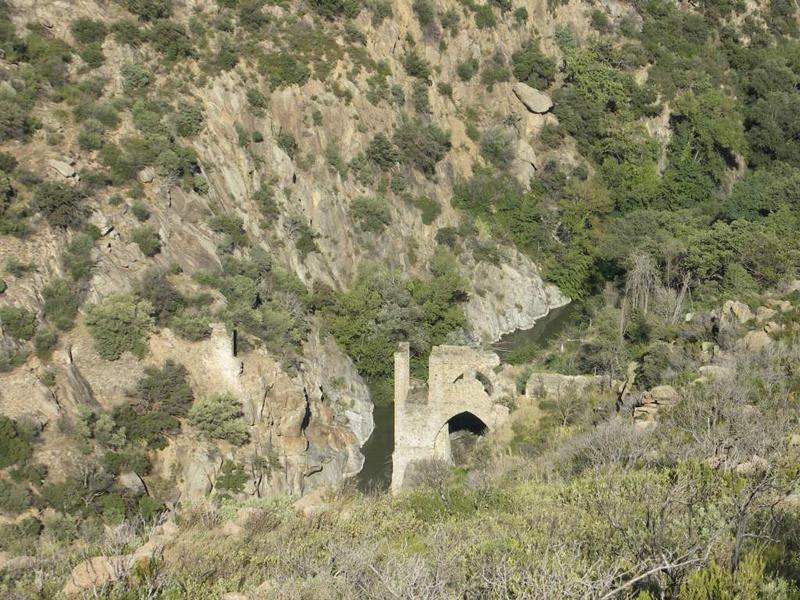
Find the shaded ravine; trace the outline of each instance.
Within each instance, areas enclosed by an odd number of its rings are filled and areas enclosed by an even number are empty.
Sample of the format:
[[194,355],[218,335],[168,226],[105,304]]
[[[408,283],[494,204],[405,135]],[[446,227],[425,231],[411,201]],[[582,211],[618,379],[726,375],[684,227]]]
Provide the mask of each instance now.
[[[391,479],[392,470],[391,459],[394,443],[394,409],[393,404],[382,406],[375,406],[373,410],[374,428],[372,435],[362,448],[362,452],[365,457],[364,465],[360,473],[356,476],[358,488],[364,492],[388,489]],[[517,330],[503,336],[490,347],[502,357],[503,354],[518,348],[534,346],[542,348],[551,340],[559,336],[566,326],[572,322],[576,314],[576,308],[572,303],[551,310],[547,315],[538,321],[532,328]]]

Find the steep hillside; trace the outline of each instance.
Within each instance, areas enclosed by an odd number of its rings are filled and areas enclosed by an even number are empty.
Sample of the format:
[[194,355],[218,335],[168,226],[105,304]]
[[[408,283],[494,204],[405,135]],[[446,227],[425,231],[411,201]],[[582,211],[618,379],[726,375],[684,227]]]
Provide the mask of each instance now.
[[[718,597],[793,597],[792,520],[765,517],[768,502],[796,497],[796,461],[788,451],[796,429],[796,282],[800,272],[800,32],[796,0],[670,2],[458,0],[0,0],[0,551],[21,555],[12,577],[0,562],[0,591],[24,598],[58,593],[77,558],[105,554],[114,572],[156,522],[188,519],[189,533],[220,522],[218,511],[249,502],[277,508],[258,526],[284,540],[300,534],[285,497],[304,497],[309,517],[322,495],[343,490],[363,466],[362,447],[374,430],[373,407],[392,401],[392,355],[399,341],[410,343],[412,377],[425,380],[430,349],[441,344],[489,345],[506,333],[529,328],[553,308],[576,303],[571,322],[547,349],[525,342],[503,353],[505,371],[516,376],[514,428],[478,445],[459,470],[435,463],[420,490],[398,500],[407,549],[381,547],[385,579],[373,566],[365,596],[551,597],[560,584],[588,597]],[[501,529],[542,524],[553,514],[521,511],[535,494],[579,504],[592,485],[612,494],[615,483],[689,504],[686,529],[653,530],[646,497],[630,499],[645,517],[610,533],[597,525],[602,509],[584,523],[587,537],[615,539],[615,549],[583,551],[583,536],[551,522],[575,547],[540,546],[549,559],[534,565],[527,540],[498,535],[486,554],[519,548],[523,569],[502,583],[510,563],[487,559],[493,588],[457,579],[484,563],[471,542],[458,546],[465,559],[444,588],[433,575],[415,588],[416,565],[449,569],[420,557],[459,535],[447,518],[495,516]],[[149,552],[149,571],[108,593],[146,597],[171,589],[180,597],[248,588],[286,567],[292,574],[276,588],[303,598],[307,583],[320,598],[364,578],[359,570],[330,568],[332,587],[316,554],[342,559],[314,537],[289,569],[267,547],[263,564],[235,585],[208,586],[173,557]],[[525,393],[532,373],[563,381],[601,380],[622,385],[599,396],[573,389],[554,398]],[[341,511],[392,511],[393,501],[344,492]],[[662,405],[679,405],[678,418],[649,436],[629,423],[635,414],[648,432]],[[566,554],[574,559],[570,573],[543,581]],[[695,503],[714,527],[695,536]],[[741,490],[752,490],[764,505],[741,507]],[[50,558],[62,544],[70,555],[59,571]],[[745,426],[753,409],[766,441]],[[22,573],[28,564],[44,565],[48,578]],[[231,581],[242,567],[234,558],[220,580]],[[652,542],[632,543],[629,534],[643,528]],[[303,569],[322,574],[319,585],[303,581]],[[364,548],[381,545],[359,529]],[[155,592],[137,585],[152,574]],[[338,533],[356,527],[345,514]],[[752,575],[761,596],[746,591]],[[593,442],[609,455],[592,456]]]
[[[230,391],[249,427],[246,450],[221,449],[184,440],[169,426],[169,447],[153,459],[152,471],[171,481],[177,456],[179,488],[192,497],[211,486],[225,460],[264,455],[282,471],[266,478],[252,473],[252,491],[303,491],[318,482],[337,483],[360,468],[358,449],[372,431],[368,391],[328,335],[331,319],[339,340],[362,334],[344,331],[354,315],[320,317],[348,307],[329,295],[352,287],[363,267],[381,280],[361,284],[386,288],[374,307],[385,312],[389,294],[408,312],[406,324],[379,323],[378,356],[357,364],[379,398],[385,385],[392,340],[411,336],[421,360],[430,344],[447,338],[491,340],[518,327],[526,327],[567,298],[543,283],[531,258],[477,230],[461,229],[467,244],[456,260],[436,239],[455,235],[461,221],[449,202],[454,181],[469,174],[479,146],[465,134],[465,110],[477,124],[512,114],[528,139],[549,117],[529,112],[504,82],[490,89],[455,76],[457,59],[495,52],[509,54],[531,33],[515,19],[488,30],[444,31],[431,23],[424,32],[410,6],[398,6],[391,19],[378,16],[388,5],[343,22],[311,10],[261,3],[50,3],[4,3],[4,181],[8,184],[0,245],[8,269],[2,301],[13,313],[3,314],[3,413],[17,420],[34,417],[54,472],[70,472],[70,433],[56,432],[56,422],[95,419],[98,411],[119,412],[132,402],[142,419],[149,411],[135,392],[146,367],[172,360],[183,366],[194,398]],[[36,319],[35,334],[16,335],[12,319]],[[519,164],[521,182],[534,173],[529,163]],[[453,275],[430,283],[431,273]]]

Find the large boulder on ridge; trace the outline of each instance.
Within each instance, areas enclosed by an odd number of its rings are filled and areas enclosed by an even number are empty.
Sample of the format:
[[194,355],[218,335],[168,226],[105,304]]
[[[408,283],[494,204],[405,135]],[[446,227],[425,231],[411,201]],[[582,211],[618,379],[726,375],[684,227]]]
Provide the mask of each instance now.
[[513,85],[513,92],[522,103],[533,113],[542,114],[547,112],[553,107],[553,102],[550,96],[533,88],[522,82],[518,82]]

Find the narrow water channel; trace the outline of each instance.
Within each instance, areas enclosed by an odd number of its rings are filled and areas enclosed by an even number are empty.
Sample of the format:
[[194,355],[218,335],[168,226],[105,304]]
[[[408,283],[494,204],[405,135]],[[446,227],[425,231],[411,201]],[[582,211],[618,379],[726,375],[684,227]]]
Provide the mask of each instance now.
[[[358,488],[364,492],[387,489],[390,483],[392,470],[391,459],[394,443],[394,406],[390,404],[386,406],[374,406],[373,413],[375,427],[371,436],[362,449],[365,459],[364,467],[357,477]],[[501,337],[491,348],[500,355],[501,361],[505,353],[525,348],[534,347],[540,348],[559,335],[577,314],[575,305],[568,305],[552,310],[531,328],[512,332]]]

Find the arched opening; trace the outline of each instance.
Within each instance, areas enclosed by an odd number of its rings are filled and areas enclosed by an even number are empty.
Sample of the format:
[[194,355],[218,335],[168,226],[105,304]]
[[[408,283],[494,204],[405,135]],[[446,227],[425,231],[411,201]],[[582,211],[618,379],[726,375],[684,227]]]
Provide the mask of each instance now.
[[471,412],[465,411],[454,416],[448,420],[447,425],[451,457],[454,464],[458,465],[466,463],[479,438],[487,433],[488,429],[487,425],[479,418]]
[[486,433],[487,427],[485,423],[479,418],[470,412],[466,411],[454,416],[448,420],[448,430],[451,436],[456,433],[461,432],[465,432],[480,436]]

